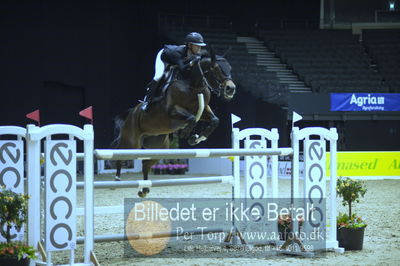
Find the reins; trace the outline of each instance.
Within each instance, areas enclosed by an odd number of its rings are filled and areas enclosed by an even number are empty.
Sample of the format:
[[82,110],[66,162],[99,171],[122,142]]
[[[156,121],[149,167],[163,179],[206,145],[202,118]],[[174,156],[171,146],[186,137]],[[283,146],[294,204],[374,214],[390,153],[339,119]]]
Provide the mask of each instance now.
[[[215,94],[219,97],[221,93],[221,91],[223,87],[223,85],[226,79],[222,82],[221,82],[216,78],[214,79],[217,84],[218,82],[218,88],[213,88],[209,83],[206,77],[205,78],[205,74],[209,72],[209,70],[203,71],[202,66],[201,68],[200,59],[197,63],[200,71],[201,77],[202,75],[203,82],[211,92]],[[212,72],[214,76],[216,75]]]

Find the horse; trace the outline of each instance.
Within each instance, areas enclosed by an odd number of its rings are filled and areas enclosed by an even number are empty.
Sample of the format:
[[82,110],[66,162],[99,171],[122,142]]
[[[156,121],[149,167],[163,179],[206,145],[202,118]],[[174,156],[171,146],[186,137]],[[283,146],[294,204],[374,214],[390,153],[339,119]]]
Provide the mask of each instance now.
[[[168,86],[164,96],[160,101],[150,104],[145,111],[141,107],[143,103],[140,103],[115,118],[115,132],[117,136],[113,142],[116,149],[134,149],[169,148],[169,134],[174,133],[181,129],[180,138],[187,138],[190,145],[194,145],[206,140],[219,124],[219,119],[213,112],[209,105],[212,92],[227,101],[231,100],[234,96],[236,92],[236,86],[231,77],[231,67],[225,56],[216,56],[212,50],[209,56],[204,56],[193,65],[186,79],[173,80]],[[160,160],[142,160],[142,167],[143,179],[147,180],[152,165],[156,164]],[[191,134],[199,120],[206,122],[206,127],[198,134]],[[121,161],[116,161],[116,173],[115,180],[120,180],[121,166]],[[150,192],[150,188],[144,188],[138,192],[139,197],[144,197]]]

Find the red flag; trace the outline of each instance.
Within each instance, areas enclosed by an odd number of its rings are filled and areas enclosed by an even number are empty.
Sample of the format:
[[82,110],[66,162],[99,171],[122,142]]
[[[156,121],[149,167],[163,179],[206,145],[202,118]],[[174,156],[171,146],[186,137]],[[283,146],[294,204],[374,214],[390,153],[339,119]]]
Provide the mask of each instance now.
[[93,110],[92,106],[90,106],[85,109],[79,112],[79,115],[84,117],[90,120],[91,120],[91,124],[93,124]]
[[40,125],[40,112],[38,108],[37,110],[36,110],[32,112],[27,114],[26,117],[35,121],[38,122],[39,127]]

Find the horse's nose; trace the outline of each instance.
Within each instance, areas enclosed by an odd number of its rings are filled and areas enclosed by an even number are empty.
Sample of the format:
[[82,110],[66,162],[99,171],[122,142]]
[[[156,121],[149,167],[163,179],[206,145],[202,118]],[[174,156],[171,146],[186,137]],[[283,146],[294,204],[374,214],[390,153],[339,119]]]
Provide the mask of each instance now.
[[228,82],[227,80],[226,87],[228,92],[232,92],[232,93],[236,91],[236,85],[232,82],[234,81],[229,80]]

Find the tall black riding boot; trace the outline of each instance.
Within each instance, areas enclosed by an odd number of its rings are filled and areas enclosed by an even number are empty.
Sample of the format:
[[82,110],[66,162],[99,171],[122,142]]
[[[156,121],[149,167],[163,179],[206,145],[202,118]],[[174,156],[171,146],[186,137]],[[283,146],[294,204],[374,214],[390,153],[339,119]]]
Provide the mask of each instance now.
[[154,80],[151,80],[151,81],[148,85],[145,97],[143,101],[142,108],[144,110],[146,110],[148,106],[148,105],[152,103],[155,95],[156,95],[157,91],[158,82]]

